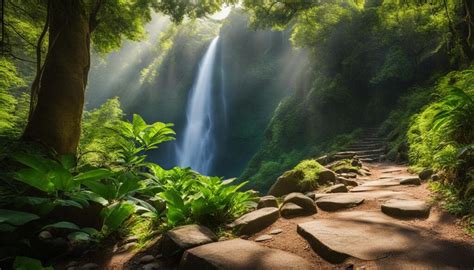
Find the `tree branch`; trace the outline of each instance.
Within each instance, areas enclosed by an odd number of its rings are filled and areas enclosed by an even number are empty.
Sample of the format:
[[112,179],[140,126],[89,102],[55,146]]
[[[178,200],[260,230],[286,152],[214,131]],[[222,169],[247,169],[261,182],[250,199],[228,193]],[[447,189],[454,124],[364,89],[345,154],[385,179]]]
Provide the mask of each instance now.
[[103,1],[104,0],[96,0],[94,7],[91,12],[89,20],[89,30],[91,34],[96,28],[99,22],[97,19],[97,15],[102,5]]

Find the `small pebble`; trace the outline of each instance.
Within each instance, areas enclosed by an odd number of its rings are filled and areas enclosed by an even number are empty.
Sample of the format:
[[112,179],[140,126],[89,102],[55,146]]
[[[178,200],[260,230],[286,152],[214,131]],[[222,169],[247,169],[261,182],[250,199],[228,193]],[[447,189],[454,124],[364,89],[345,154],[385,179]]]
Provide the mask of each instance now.
[[274,229],[276,230],[271,230],[273,231],[269,232],[269,234],[274,235],[276,235],[281,233],[284,231],[281,229]]
[[272,239],[272,236],[270,235],[262,235],[255,239],[256,242],[262,242],[267,241]]
[[146,255],[142,256],[139,260],[139,261],[141,264],[145,264],[153,262],[155,259],[153,255]]

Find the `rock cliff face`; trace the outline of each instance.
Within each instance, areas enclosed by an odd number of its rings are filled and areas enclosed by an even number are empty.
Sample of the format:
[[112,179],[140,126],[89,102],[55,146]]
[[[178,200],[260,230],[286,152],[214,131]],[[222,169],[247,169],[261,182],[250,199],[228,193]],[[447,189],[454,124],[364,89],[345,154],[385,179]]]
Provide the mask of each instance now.
[[[250,158],[255,154],[263,139],[264,128],[269,122],[275,109],[283,98],[292,94],[300,77],[305,74],[305,50],[297,52],[291,48],[288,32],[249,29],[248,16],[242,12],[235,10],[222,22],[196,22],[192,25],[185,25],[165,31],[156,42],[160,44],[156,50],[142,45],[133,47],[133,44],[128,44],[125,49],[108,57],[104,63],[95,65],[96,72],[91,73],[91,83],[89,89],[89,107],[93,107],[114,96],[119,96],[126,114],[139,113],[148,121],[174,122],[178,141],[182,135],[186,120],[186,110],[188,97],[202,56],[213,37],[220,35],[213,79],[213,94],[215,99],[224,99],[225,108],[221,107],[222,102],[215,102],[213,110],[219,112],[218,127],[219,133],[216,139],[215,162],[209,174],[230,177],[239,176]],[[165,144],[151,157],[166,168],[174,166],[175,142]],[[109,85],[102,79],[108,76],[107,72],[112,69],[112,65],[122,65],[128,71],[118,74],[121,82]],[[146,50],[141,54],[139,63],[127,63],[119,61],[131,50]],[[166,42],[172,46],[167,49]],[[159,61],[159,65],[152,64]]]

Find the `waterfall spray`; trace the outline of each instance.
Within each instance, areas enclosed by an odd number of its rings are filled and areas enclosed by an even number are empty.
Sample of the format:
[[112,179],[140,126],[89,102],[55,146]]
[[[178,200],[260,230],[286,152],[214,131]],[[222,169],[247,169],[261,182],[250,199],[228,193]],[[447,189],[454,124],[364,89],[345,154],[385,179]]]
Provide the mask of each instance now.
[[188,101],[186,116],[187,120],[183,140],[176,150],[177,164],[182,167],[189,167],[203,174],[208,174],[214,157],[215,149],[215,139],[213,130],[214,120],[212,98],[212,80],[215,60],[217,52],[217,45],[219,37],[215,37],[210,44],[200,64],[199,68],[198,75],[193,85]]

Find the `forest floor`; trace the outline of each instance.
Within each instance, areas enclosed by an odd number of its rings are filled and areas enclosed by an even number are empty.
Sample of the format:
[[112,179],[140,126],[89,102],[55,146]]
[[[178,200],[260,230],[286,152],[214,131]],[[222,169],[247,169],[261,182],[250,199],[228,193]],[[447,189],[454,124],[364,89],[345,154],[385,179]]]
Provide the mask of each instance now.
[[[315,215],[288,219],[281,218],[269,227],[249,239],[253,240],[276,229],[282,229],[282,233],[273,236],[271,240],[261,243],[261,245],[287,251],[305,258],[311,262],[317,268],[346,269],[372,269],[376,268],[395,269],[420,269],[474,267],[474,238],[463,231],[458,219],[441,209],[434,200],[426,182],[419,185],[394,185],[382,186],[363,192],[348,192],[362,195],[365,199],[364,203],[352,208],[331,212],[327,212],[320,210]],[[388,217],[385,225],[392,236],[396,234],[405,241],[394,241],[392,249],[398,252],[390,252],[381,258],[374,260],[362,260],[351,257],[339,264],[331,264],[316,253],[305,239],[297,233],[297,224],[324,219],[333,220],[334,229],[338,226],[338,216],[343,212],[352,212],[358,216],[363,216],[369,212],[381,213],[381,204],[389,198],[382,196],[372,196],[381,191],[397,192],[404,192],[410,197],[417,200],[423,200],[432,205],[429,217],[424,219],[399,219]],[[371,163],[366,166],[370,169],[371,175],[360,180],[367,183],[381,179],[400,178],[411,176],[406,166],[389,163]],[[363,227],[369,237],[372,232],[372,224],[368,222]],[[377,243],[367,240],[363,245],[377,247]],[[409,228],[405,230],[390,231],[390,227],[400,227]],[[360,244],[347,239],[347,246]],[[340,226],[347,226],[345,222],[341,222]]]

